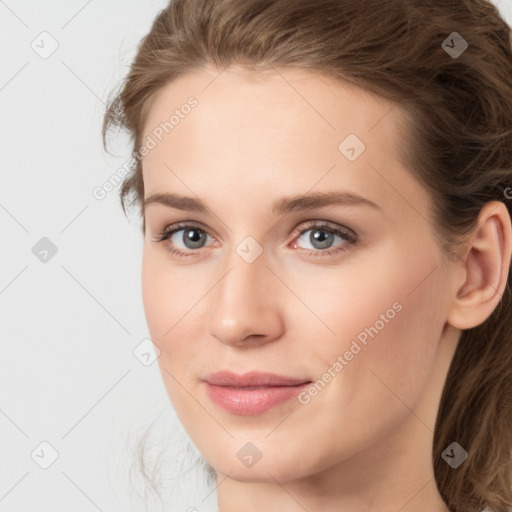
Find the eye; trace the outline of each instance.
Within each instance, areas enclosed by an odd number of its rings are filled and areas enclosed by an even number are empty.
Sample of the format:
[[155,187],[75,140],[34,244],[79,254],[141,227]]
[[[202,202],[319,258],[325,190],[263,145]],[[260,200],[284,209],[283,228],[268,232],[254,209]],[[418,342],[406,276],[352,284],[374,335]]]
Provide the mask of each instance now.
[[155,241],[160,242],[168,240],[170,241],[169,248],[169,253],[181,256],[188,256],[192,254],[182,251],[184,250],[192,251],[204,247],[205,243],[208,238],[212,238],[204,229],[192,224],[180,224],[168,227],[155,238]]
[[[295,237],[292,246],[294,248],[298,247],[298,242],[310,244],[312,248],[300,248],[306,255],[319,256],[330,256],[346,250],[358,241],[357,235],[351,230],[347,230],[324,221],[308,221],[304,230],[304,224],[301,225],[302,229],[294,232]],[[206,230],[195,224],[181,223],[167,227],[153,239],[157,242],[169,241],[167,250],[173,255],[181,257],[195,256],[200,248],[205,247],[208,240],[212,238]],[[342,242],[334,245],[337,238]],[[309,236],[305,235],[310,232]]]
[[[317,256],[329,256],[348,249],[352,245],[356,243],[358,239],[356,234],[332,225],[330,223],[314,221],[307,222],[308,227],[299,231],[299,236],[297,240],[310,245],[315,250],[312,250],[308,247],[304,248],[307,254]],[[333,247],[337,238],[342,242]],[[297,247],[297,242],[294,242],[293,247]]]

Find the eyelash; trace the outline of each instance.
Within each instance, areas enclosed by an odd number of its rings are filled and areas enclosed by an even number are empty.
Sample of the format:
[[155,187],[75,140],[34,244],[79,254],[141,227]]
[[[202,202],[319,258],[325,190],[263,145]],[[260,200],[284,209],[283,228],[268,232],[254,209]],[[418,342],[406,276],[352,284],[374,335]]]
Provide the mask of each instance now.
[[[358,242],[358,236],[342,229],[333,227],[325,222],[308,221],[303,229],[294,232],[296,239],[313,228],[337,235],[346,241],[335,249],[319,250],[311,250],[303,249],[307,256],[321,257],[332,256],[344,252],[354,245]],[[175,233],[182,230],[192,229],[204,234],[208,235],[208,232],[196,224],[178,223],[178,224],[167,226],[163,231],[152,239],[156,242],[165,242]],[[184,252],[180,250],[169,246],[167,249],[170,254],[179,257],[186,257],[193,256],[199,250],[190,250],[190,252]]]

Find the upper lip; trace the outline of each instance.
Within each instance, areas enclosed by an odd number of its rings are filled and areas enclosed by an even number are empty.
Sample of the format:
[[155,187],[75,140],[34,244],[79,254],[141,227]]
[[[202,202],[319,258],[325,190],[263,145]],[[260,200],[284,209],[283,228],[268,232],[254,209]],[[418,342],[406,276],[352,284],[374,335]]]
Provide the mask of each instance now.
[[208,375],[203,380],[213,385],[222,386],[247,387],[250,386],[292,386],[312,382],[307,379],[293,378],[270,373],[253,371],[240,375],[234,373],[229,371],[219,371]]

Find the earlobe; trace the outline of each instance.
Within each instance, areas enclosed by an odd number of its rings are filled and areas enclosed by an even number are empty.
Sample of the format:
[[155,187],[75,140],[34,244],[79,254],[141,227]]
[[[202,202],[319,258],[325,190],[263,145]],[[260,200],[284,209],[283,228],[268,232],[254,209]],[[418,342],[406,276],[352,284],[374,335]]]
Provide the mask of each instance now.
[[484,206],[480,212],[476,226],[467,243],[465,256],[458,262],[463,269],[463,280],[457,288],[447,322],[457,328],[463,330],[475,327],[483,323],[492,313],[500,301],[506,286],[508,275],[510,270],[512,249],[512,228],[510,216],[504,203],[497,201],[491,201]]

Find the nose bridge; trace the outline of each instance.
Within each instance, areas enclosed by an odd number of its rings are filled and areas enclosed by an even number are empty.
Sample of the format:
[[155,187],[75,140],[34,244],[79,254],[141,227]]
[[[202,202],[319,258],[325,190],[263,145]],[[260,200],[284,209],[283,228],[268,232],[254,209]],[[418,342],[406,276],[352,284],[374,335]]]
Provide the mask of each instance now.
[[280,326],[279,313],[276,301],[276,294],[271,290],[276,284],[271,282],[275,278],[267,267],[268,261],[260,245],[256,246],[253,240],[246,240],[233,249],[224,261],[225,265],[222,272],[223,277],[216,287],[209,317],[209,330],[211,334],[226,344],[236,344],[241,343],[249,336],[257,336],[259,340],[268,339],[275,335]]

